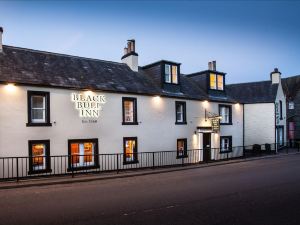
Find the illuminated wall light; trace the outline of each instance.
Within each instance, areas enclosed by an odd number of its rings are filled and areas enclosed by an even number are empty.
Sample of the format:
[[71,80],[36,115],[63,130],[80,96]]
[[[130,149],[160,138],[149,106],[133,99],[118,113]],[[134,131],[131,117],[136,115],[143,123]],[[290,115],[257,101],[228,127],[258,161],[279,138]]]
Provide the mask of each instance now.
[[203,102],[203,106],[206,110],[207,108],[209,104],[210,103],[206,100],[204,101]]
[[239,109],[240,108],[240,104],[238,103],[235,104],[235,109]]
[[14,84],[10,83],[6,85],[5,88],[7,91],[11,92],[15,91],[16,88]]

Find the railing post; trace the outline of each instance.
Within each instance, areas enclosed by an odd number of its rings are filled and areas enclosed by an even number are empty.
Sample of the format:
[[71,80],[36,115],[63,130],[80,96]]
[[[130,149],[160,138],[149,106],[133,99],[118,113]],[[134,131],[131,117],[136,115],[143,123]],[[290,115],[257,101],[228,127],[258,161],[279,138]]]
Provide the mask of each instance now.
[[74,178],[74,174],[73,163],[73,155],[71,155],[71,164],[70,162],[71,166],[72,178]]
[[117,175],[119,172],[119,154],[117,154]]
[[182,166],[184,166],[184,157],[182,157]]
[[16,160],[17,158],[16,162],[16,166],[17,178],[17,183],[19,180],[19,159],[17,156]]
[[156,168],[155,167],[155,155],[154,154],[156,153],[152,152],[152,169]]

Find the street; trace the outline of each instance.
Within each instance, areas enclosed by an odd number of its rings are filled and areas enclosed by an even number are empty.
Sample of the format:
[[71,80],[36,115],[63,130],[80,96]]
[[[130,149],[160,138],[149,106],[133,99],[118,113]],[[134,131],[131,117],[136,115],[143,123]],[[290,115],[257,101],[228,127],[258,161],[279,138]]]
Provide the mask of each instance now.
[[137,225],[163,224],[174,225],[202,225],[222,225],[220,224],[241,225],[259,224],[266,225],[300,225],[300,154],[286,156],[203,168],[185,170],[173,172],[134,177],[50,186],[24,188],[4,190],[0,190],[0,225],[16,225],[27,224],[33,225],[62,224],[67,225],[72,224]]

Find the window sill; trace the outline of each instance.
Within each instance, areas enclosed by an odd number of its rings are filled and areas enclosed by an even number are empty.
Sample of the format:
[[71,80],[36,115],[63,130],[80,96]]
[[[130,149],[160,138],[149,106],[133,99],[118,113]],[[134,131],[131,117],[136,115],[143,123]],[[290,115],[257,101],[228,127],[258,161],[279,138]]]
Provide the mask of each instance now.
[[51,173],[52,171],[52,169],[44,169],[42,170],[30,170],[28,171],[28,175],[40,174],[45,173]]
[[176,125],[186,125],[188,123],[186,122],[175,122]]
[[167,82],[164,82],[164,84],[173,85],[179,85],[179,83],[173,83],[169,82],[171,83]]
[[137,122],[122,122],[122,125],[139,125],[139,123]]
[[136,164],[140,162],[137,160],[133,160],[135,161],[127,161],[129,162],[124,161],[123,164],[124,165]]
[[181,156],[177,156],[176,159],[179,159],[188,158],[188,155],[185,155]]
[[232,121],[231,123],[220,123],[220,125],[233,125]]
[[36,127],[45,126],[52,126],[52,123],[34,123],[30,122],[25,124],[27,125],[25,126],[29,127],[33,127],[38,126]]
[[97,169],[101,167],[98,165],[94,165],[92,166],[85,166],[70,168],[70,166],[67,170],[67,172],[78,171],[84,170]]

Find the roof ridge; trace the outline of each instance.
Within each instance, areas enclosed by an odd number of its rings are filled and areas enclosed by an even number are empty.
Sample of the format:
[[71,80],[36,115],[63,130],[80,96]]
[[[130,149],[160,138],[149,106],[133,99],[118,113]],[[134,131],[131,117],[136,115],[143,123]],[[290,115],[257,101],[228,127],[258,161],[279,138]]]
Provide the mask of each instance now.
[[249,84],[260,83],[267,82],[271,82],[271,80],[265,80],[263,81],[258,81],[246,82],[240,83],[226,84],[226,86],[240,85],[245,84]]
[[92,58],[80,56],[71,55],[60,53],[46,51],[33,49],[21,47],[12,46],[8,45],[3,45],[3,47],[7,47],[8,48],[20,50],[33,52],[37,53],[41,53],[46,54],[58,56],[67,57],[73,58],[82,59],[90,60],[103,62],[110,63],[125,65],[127,65],[123,63],[99,59]]

